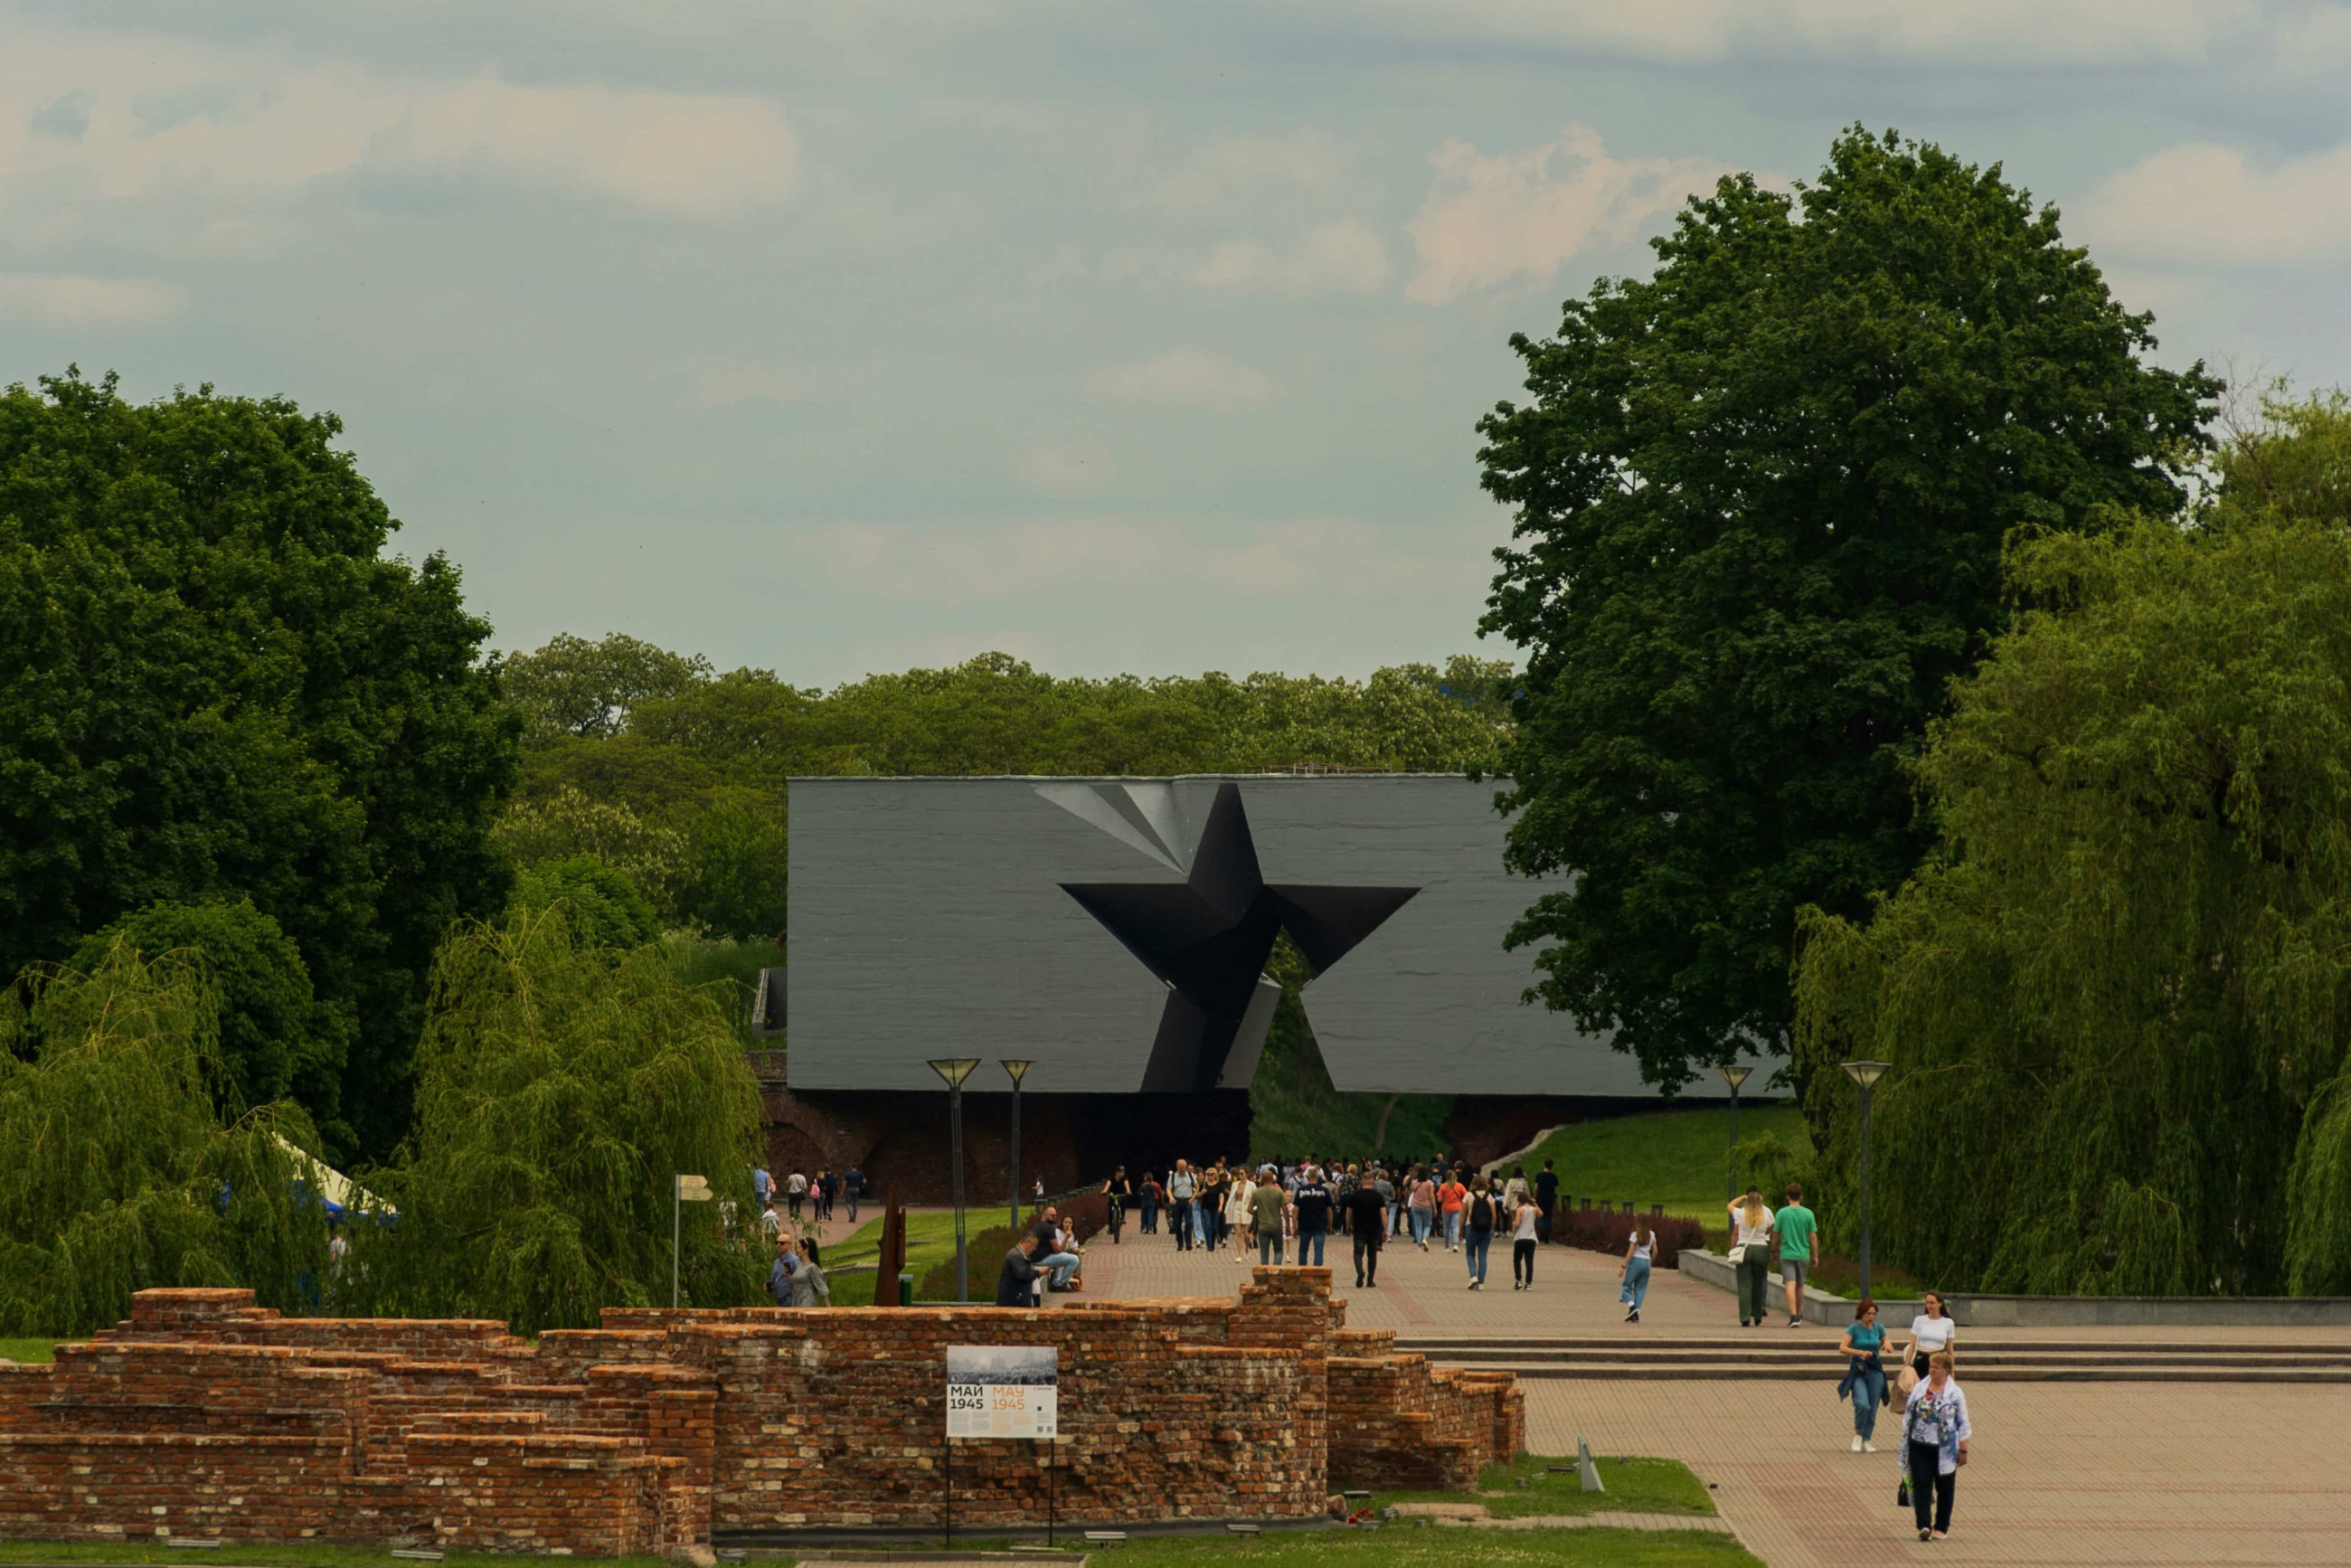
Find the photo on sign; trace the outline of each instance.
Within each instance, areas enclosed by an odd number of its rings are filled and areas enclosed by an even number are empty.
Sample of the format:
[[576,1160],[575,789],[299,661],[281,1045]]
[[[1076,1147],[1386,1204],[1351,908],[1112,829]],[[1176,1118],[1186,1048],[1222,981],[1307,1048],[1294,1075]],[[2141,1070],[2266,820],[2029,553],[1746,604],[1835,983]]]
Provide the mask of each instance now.
[[1057,1384],[1058,1351],[1055,1347],[1005,1346],[948,1346],[946,1351],[947,1380],[950,1384],[1050,1385]]

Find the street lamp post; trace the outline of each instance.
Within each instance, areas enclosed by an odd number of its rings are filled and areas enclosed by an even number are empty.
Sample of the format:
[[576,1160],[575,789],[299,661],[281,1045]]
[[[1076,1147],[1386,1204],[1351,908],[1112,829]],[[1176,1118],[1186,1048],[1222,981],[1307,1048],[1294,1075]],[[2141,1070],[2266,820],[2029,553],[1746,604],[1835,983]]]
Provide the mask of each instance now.
[[1736,1168],[1736,1124],[1740,1089],[1752,1071],[1751,1067],[1743,1065],[1725,1065],[1718,1068],[1718,1072],[1728,1085],[1730,1094],[1729,1132],[1726,1170],[1727,1201],[1735,1201],[1739,1195],[1735,1177]]
[[1892,1068],[1890,1063],[1863,1059],[1841,1064],[1859,1087],[1860,1225],[1859,1229],[1859,1294],[1865,1299],[1870,1293],[1870,1110],[1872,1092],[1877,1082]]
[[1020,1090],[1025,1074],[1034,1064],[1033,1060],[1013,1059],[999,1059],[999,1064],[1008,1072],[1013,1083],[1010,1117],[1010,1227],[1017,1235],[1021,1227],[1019,1160],[1020,1151]]
[[950,1097],[950,1135],[958,1303],[969,1301],[968,1273],[963,1187],[963,1158],[960,1095],[963,1082],[979,1064],[979,1059],[935,1059],[927,1063],[948,1086]]

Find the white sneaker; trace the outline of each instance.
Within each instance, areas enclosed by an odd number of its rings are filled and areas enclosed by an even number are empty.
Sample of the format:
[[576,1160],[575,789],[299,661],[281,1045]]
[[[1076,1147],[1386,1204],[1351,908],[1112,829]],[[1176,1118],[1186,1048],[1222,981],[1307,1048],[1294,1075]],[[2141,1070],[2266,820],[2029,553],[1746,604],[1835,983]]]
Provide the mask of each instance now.
[[1874,1454],[1877,1451],[1875,1447],[1874,1442],[1863,1441],[1861,1451],[1866,1454]]
[[1849,1451],[1856,1454],[1864,1451],[1864,1444],[1862,1438],[1857,1435],[1851,1439]]

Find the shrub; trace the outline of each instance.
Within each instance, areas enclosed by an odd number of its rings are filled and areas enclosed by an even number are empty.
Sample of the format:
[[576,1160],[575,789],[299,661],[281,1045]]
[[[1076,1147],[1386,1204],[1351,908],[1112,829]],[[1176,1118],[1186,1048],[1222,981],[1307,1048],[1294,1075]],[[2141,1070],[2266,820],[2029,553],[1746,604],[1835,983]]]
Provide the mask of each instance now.
[[[1635,1217],[1617,1212],[1562,1208],[1555,1212],[1551,1236],[1552,1242],[1622,1257],[1636,1222]],[[1703,1248],[1705,1241],[1701,1222],[1686,1217],[1667,1215],[1648,1217],[1657,1242],[1652,1258],[1656,1268],[1677,1268],[1680,1249]]]

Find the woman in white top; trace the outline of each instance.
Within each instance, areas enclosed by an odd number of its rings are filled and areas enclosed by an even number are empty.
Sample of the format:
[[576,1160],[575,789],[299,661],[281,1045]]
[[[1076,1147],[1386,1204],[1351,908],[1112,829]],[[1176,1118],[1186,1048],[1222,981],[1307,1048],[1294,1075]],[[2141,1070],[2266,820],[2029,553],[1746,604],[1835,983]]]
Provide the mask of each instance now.
[[1625,1322],[1637,1324],[1651,1274],[1655,1238],[1647,1217],[1637,1217],[1630,1235],[1625,1260],[1620,1266],[1620,1303],[1628,1305]]
[[1922,1312],[1912,1319],[1904,1356],[1919,1377],[1924,1378],[1928,1375],[1930,1358],[1935,1353],[1952,1349],[1957,1325],[1946,1312],[1944,1301],[1938,1292],[1928,1291],[1924,1297]]
[[1765,1316],[1765,1295],[1770,1274],[1774,1214],[1761,1197],[1760,1187],[1750,1185],[1743,1197],[1729,1205],[1733,1234],[1731,1247],[1736,1260],[1735,1292],[1740,1302],[1741,1326],[1761,1325]]
[[1512,1212],[1512,1260],[1514,1291],[1532,1289],[1539,1210],[1527,1195],[1521,1191]]
[[1929,1376],[1912,1389],[1906,1405],[1905,1458],[1915,1522],[1921,1541],[1947,1539],[1955,1500],[1956,1470],[1967,1463],[1972,1430],[1964,1393],[1952,1376],[1952,1353],[1944,1350],[1929,1357]]
[[1224,1217],[1234,1244],[1233,1260],[1238,1264],[1245,1263],[1249,1239],[1249,1201],[1256,1186],[1245,1166],[1228,1182],[1224,1207]]

